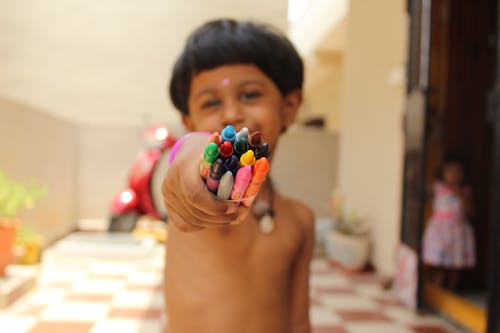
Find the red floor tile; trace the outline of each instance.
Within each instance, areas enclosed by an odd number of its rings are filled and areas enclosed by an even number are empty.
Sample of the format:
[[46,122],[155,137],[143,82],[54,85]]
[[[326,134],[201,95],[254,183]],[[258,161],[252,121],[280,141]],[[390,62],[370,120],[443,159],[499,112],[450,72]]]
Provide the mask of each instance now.
[[390,321],[391,319],[384,314],[380,312],[372,311],[367,311],[337,310],[336,313],[345,321]]
[[86,323],[81,322],[77,323],[77,322],[42,321],[35,324],[27,333],[88,333],[91,329],[94,323],[90,322],[84,322]]
[[138,308],[112,308],[109,313],[107,317],[126,317],[131,319],[146,318],[161,318],[162,310],[158,308],[144,308],[146,309]]

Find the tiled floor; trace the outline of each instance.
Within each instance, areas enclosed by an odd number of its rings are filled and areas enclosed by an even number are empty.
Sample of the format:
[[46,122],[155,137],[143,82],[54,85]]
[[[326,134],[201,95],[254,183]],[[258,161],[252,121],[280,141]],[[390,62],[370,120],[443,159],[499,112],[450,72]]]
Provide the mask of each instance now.
[[[148,258],[139,260],[135,259],[108,260],[100,257],[90,258],[59,257],[48,253],[42,267],[42,272],[36,288],[5,310],[0,312],[0,332],[12,333],[106,333],[110,332],[131,333],[152,333],[161,331],[162,323],[161,317],[162,307],[161,278],[164,252],[162,246],[157,246]],[[318,259],[313,262],[311,281],[311,317],[314,333],[452,333],[458,332],[437,317],[429,316],[417,316],[399,305],[390,292],[381,290],[375,277],[370,274],[347,274],[329,265],[325,260]]]

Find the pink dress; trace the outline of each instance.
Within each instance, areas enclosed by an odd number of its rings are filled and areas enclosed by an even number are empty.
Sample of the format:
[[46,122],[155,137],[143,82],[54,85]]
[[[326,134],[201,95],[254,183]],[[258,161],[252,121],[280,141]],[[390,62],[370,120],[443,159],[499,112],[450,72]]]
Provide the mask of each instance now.
[[433,214],[430,219],[425,230],[423,238],[423,259],[424,263],[434,266],[441,266],[447,268],[462,268],[473,267],[475,264],[475,243],[473,229],[466,219],[465,216],[464,208],[458,196],[446,185],[437,181],[434,185],[434,191]]

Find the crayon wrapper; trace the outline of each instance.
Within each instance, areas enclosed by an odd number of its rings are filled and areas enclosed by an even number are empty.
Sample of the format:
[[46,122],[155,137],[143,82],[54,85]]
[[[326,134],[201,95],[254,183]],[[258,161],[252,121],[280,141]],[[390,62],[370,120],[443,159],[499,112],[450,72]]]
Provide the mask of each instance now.
[[202,160],[200,164],[200,174],[203,179],[206,180],[208,176],[208,173],[210,169],[210,164]]

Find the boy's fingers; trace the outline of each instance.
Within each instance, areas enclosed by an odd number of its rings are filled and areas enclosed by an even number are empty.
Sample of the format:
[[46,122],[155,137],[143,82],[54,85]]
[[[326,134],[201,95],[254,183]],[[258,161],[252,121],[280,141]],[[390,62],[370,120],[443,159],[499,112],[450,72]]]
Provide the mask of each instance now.
[[199,231],[205,228],[197,226],[196,226],[188,222],[175,212],[175,210],[169,210],[169,219],[174,226],[178,229],[183,232],[192,232]]
[[234,208],[229,208],[236,205],[233,203],[228,203],[221,200],[218,200],[212,196],[212,195],[205,186],[200,176],[196,174],[197,179],[192,182],[181,182],[182,191],[184,194],[189,204],[195,207],[199,210],[209,215],[215,216],[219,216],[234,213]]
[[176,204],[176,209],[181,210],[188,212],[191,217],[195,220],[197,225],[203,226],[223,225],[227,224],[231,221],[237,218],[237,214],[233,213],[228,215],[210,215],[200,210],[195,207],[187,207],[187,204],[180,200],[176,192],[171,190],[170,197],[172,200],[172,204]]

